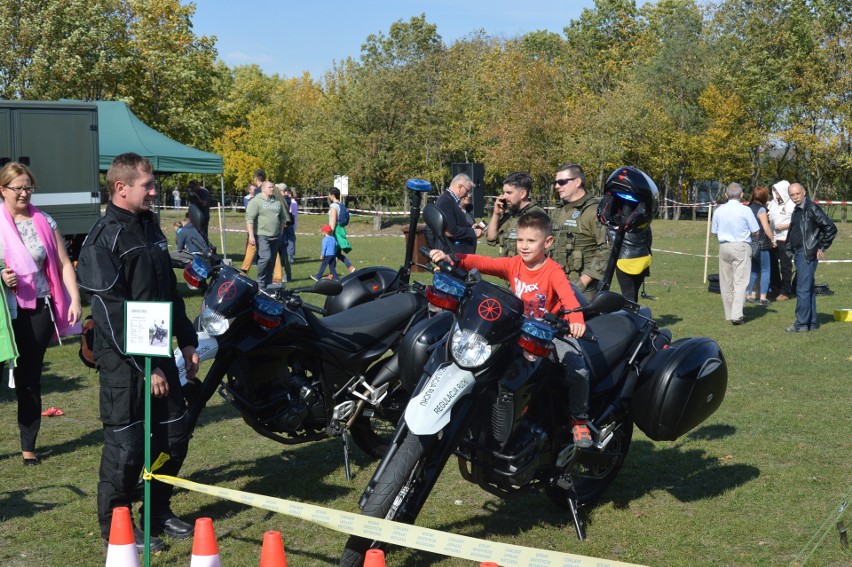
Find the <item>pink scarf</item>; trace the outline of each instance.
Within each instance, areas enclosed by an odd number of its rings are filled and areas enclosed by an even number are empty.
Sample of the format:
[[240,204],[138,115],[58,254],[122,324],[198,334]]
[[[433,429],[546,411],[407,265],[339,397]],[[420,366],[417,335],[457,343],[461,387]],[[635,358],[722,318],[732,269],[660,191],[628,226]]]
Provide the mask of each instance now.
[[[81,326],[79,322],[73,326],[68,325],[67,314],[71,301],[70,296],[59,273],[59,262],[56,241],[54,233],[44,216],[37,208],[30,204],[28,208],[28,212],[33,221],[40,240],[46,251],[45,266],[52,299],[51,305],[59,336],[66,336],[81,333]],[[0,204],[4,215],[0,219],[0,236],[4,245],[6,265],[16,272],[18,283],[16,296],[19,307],[26,309],[34,309],[37,297],[37,291],[34,284],[34,275],[37,271],[36,265],[29,251],[24,244],[11,216],[5,204]]]

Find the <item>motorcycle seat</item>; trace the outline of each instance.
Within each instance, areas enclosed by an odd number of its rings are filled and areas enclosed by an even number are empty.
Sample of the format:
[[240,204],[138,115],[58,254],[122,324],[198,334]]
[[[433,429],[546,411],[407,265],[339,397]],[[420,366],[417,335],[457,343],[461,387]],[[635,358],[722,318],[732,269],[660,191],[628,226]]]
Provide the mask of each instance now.
[[316,330],[321,345],[331,351],[335,351],[350,356],[355,352],[365,350],[373,346],[389,333],[405,324],[417,310],[422,308],[422,302],[415,293],[397,293],[376,300],[352,307],[344,311],[317,320]]
[[615,366],[623,360],[629,349],[638,330],[636,324],[625,312],[621,314],[604,314],[589,320],[586,324],[596,337],[598,342],[580,341],[593,381],[598,381],[606,377]]

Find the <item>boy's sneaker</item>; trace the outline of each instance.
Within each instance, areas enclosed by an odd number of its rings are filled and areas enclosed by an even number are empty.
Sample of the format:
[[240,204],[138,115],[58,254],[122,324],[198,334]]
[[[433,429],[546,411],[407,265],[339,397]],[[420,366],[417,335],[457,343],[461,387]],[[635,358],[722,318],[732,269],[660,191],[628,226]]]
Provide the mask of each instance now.
[[318,281],[319,279],[316,275],[312,275],[310,276],[313,281]]
[[576,421],[572,420],[572,429],[573,441],[576,447],[584,449],[586,448],[590,448],[593,444],[591,433],[585,421]]

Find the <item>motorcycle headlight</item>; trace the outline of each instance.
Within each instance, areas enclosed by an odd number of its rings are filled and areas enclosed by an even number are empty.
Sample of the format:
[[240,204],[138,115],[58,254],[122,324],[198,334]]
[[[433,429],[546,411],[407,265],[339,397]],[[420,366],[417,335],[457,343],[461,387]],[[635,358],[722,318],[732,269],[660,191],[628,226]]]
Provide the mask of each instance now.
[[202,306],[202,310],[200,316],[200,323],[203,330],[207,332],[209,336],[219,336],[223,334],[228,330],[230,323],[229,319],[205,304]]
[[452,334],[451,341],[451,353],[455,361],[463,368],[474,368],[483,365],[491,355],[493,351],[493,347],[488,343],[484,337],[472,331],[461,331],[457,325]]

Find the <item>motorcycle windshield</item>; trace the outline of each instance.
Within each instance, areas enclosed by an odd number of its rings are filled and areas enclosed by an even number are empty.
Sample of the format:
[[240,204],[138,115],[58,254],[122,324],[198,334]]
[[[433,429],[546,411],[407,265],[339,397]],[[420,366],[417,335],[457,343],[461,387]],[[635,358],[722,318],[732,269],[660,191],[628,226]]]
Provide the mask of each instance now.
[[507,341],[520,332],[523,316],[523,304],[522,300],[506,289],[485,281],[481,281],[474,285],[462,309],[458,319],[459,330],[475,333],[484,338],[489,344],[494,345]]
[[253,308],[253,303],[258,290],[257,283],[241,272],[229,266],[222,266],[216,278],[205,295],[204,304],[219,313],[226,318],[232,318]]

